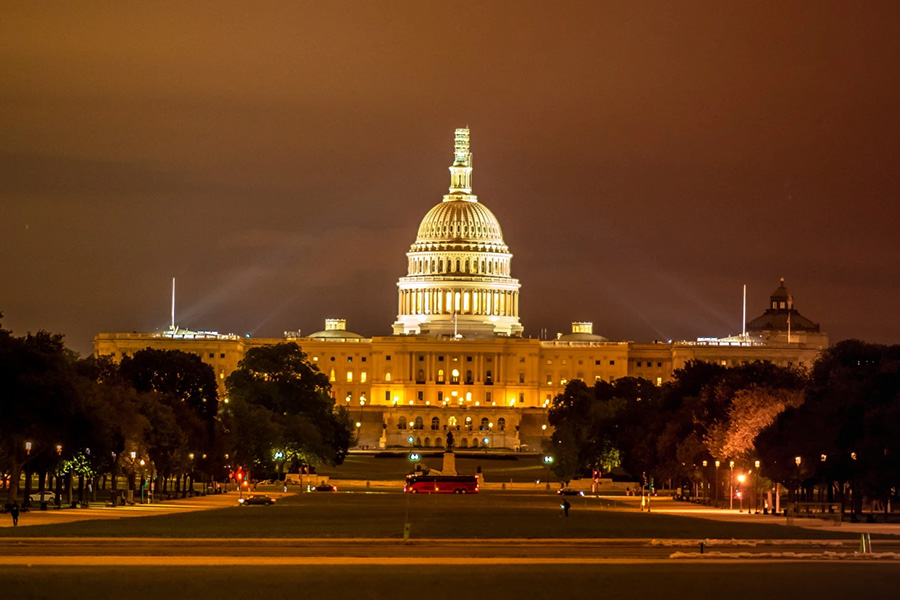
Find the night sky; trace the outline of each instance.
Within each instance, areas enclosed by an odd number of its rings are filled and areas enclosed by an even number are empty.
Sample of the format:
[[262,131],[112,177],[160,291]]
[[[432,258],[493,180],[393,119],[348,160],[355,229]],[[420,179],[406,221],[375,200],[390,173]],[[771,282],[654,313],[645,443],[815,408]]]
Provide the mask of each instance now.
[[0,8],[0,304],[3,326],[19,335],[42,329],[63,333],[70,347],[87,354],[96,332],[160,331],[169,325],[171,278],[177,278],[177,321],[182,327],[267,336],[322,330],[325,317],[346,317],[349,329],[368,336],[389,334],[397,311],[397,279],[406,273],[406,253],[426,212],[448,191],[454,128],[471,127],[475,194],[498,218],[512,253],[512,275],[522,283],[520,315],[527,337],[569,331],[571,321],[593,320],[595,332],[616,340],[690,339],[741,333],[741,285],[748,285],[748,320],[759,315],[783,275],[801,313],[819,323],[834,341],[851,337],[882,343],[900,343],[900,180],[900,2],[357,2],[330,1],[271,3],[38,3],[3,1]]

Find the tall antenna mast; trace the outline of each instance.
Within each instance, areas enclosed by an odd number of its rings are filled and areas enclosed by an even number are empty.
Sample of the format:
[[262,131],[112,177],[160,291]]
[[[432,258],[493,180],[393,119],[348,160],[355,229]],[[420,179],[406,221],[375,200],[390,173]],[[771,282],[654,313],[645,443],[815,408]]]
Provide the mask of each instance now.
[[171,330],[174,331],[175,329],[175,279],[173,276],[172,281],[172,289],[171,312]]
[[742,325],[742,338],[746,338],[746,317],[747,295],[747,288],[746,284],[743,284],[743,302]]

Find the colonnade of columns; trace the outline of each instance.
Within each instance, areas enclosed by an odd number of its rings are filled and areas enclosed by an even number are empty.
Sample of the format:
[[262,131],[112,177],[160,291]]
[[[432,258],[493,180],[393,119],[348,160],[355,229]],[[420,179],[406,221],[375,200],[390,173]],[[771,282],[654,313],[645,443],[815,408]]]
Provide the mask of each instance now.
[[426,289],[424,290],[401,290],[399,297],[399,314],[411,315],[424,314],[464,314],[492,316],[518,316],[519,290],[474,290]]

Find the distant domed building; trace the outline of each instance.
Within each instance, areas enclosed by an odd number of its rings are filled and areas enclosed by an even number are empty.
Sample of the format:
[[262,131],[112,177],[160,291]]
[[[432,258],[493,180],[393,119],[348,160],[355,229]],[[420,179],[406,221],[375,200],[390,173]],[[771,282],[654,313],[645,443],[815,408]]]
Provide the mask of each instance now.
[[438,336],[521,335],[523,328],[519,321],[519,282],[511,276],[511,254],[504,241],[499,223],[493,213],[472,194],[472,155],[469,149],[469,129],[456,129],[455,134],[454,161],[450,168],[451,182],[448,194],[424,216],[419,228],[417,236],[408,253],[408,274],[399,280],[399,314],[393,326],[394,333]]
[[827,346],[827,336],[821,332],[819,324],[812,321],[798,312],[794,305],[793,297],[785,286],[785,281],[782,276],[778,286],[770,297],[769,305],[762,315],[750,321],[746,325],[747,334],[749,338],[768,343],[780,342],[785,343],[800,343]]

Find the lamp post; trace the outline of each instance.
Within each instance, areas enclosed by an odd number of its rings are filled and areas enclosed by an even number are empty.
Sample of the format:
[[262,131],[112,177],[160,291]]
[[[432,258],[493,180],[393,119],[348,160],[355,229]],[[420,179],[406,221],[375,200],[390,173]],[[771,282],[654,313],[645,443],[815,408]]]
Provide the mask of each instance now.
[[795,456],[795,463],[797,467],[797,483],[795,503],[795,509],[798,504],[800,500],[801,486],[801,470],[802,456]]
[[754,464],[755,468],[754,502],[755,508],[755,514],[759,514],[759,477],[760,461],[756,460]]
[[719,468],[721,463],[717,459],[714,464],[715,464],[715,496],[716,508],[718,508],[719,496],[718,473]]
[[55,504],[58,509],[61,505],[61,454],[63,448],[61,444],[57,444],[56,448],[57,456],[56,488],[56,493]]
[[[743,484],[746,478],[745,474],[742,473],[738,475],[738,484],[739,482],[738,488],[737,495],[739,499],[739,512],[742,513],[743,503],[742,504],[743,494]],[[749,504],[748,506],[748,514],[749,512]]]
[[550,483],[550,468],[554,461],[553,456],[547,455],[543,455],[543,461],[545,466],[547,470],[547,481],[546,488],[549,489]]
[[733,510],[734,484],[734,471],[733,473],[734,466],[734,462],[732,459],[729,463],[730,467],[729,492],[729,509]]
[[708,464],[708,460],[702,460],[703,472],[703,479],[702,484],[703,494],[701,494],[701,497],[704,501],[704,503],[708,504],[708,493],[706,475]]

